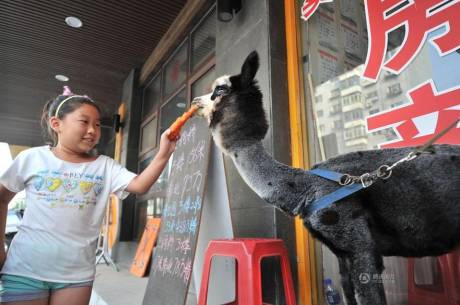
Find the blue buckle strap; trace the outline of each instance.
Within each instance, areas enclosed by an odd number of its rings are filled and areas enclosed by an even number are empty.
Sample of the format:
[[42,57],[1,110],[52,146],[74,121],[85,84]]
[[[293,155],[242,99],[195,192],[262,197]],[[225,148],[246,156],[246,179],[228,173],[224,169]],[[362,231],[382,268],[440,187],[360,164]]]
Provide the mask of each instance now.
[[338,182],[339,183],[341,178],[343,175],[343,174],[336,172],[328,170],[322,169],[312,169],[314,170],[310,170],[309,172],[321,177],[334,181]]
[[[353,183],[355,184],[343,186],[337,190],[331,193],[326,195],[310,204],[307,204],[305,212],[305,216],[309,217],[308,216],[317,211],[335,203],[335,202],[347,197],[356,192],[364,188],[364,186],[360,183]],[[311,173],[326,179],[334,181],[339,183],[341,177],[344,175],[333,171],[321,169],[314,169],[309,171]]]

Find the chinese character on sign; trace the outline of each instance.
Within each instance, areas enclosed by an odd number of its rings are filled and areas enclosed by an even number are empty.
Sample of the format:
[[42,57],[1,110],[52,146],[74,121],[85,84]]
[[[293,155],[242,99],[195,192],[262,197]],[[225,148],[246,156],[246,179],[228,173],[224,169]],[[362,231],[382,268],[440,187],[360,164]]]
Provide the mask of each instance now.
[[[432,0],[417,0],[402,2],[399,0],[365,0],[366,15],[368,26],[369,41],[367,58],[364,71],[363,76],[372,80],[376,80],[383,65],[388,70],[394,73],[398,74],[410,63],[420,50],[424,43],[428,33],[440,27],[447,26],[447,31],[431,40],[441,56],[443,56],[458,49],[460,45],[460,1]],[[388,34],[401,26],[405,26],[405,38],[397,53],[393,56],[385,63],[383,63],[387,49],[388,39]]]
[[[367,122],[369,132],[376,131],[382,129],[393,127],[399,136],[399,140],[381,145],[383,147],[395,147],[418,146],[424,144],[454,122],[460,117],[460,87],[453,88],[442,92],[437,92],[432,80],[408,92],[409,97],[412,103],[403,105],[400,107],[368,117]],[[436,143],[460,144],[460,126],[458,125],[443,136]]]
[[332,2],[334,0],[305,0],[302,5],[301,12],[301,18],[305,20],[306,21],[311,17],[318,7],[320,3]]

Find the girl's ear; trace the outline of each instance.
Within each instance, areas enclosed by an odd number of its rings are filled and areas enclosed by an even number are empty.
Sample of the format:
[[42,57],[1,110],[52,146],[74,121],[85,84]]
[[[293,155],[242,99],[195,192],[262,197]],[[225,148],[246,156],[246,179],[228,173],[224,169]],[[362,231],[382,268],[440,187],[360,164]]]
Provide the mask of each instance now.
[[60,125],[61,121],[56,117],[54,116],[49,119],[49,124],[50,128],[56,132],[56,134],[59,130]]

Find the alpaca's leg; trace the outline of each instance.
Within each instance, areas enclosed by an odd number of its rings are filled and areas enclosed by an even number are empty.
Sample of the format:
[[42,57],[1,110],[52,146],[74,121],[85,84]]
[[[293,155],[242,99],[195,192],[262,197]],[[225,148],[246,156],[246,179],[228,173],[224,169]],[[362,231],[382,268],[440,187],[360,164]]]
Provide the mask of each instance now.
[[354,288],[351,276],[351,271],[349,265],[350,263],[348,258],[342,257],[338,257],[339,266],[340,270],[341,280],[342,287],[344,292],[347,304],[348,305],[357,305]]
[[361,305],[387,305],[383,285],[380,280],[380,276],[382,271],[382,258],[373,251],[365,250],[363,252],[355,253],[351,259],[351,273],[352,279],[359,301]]

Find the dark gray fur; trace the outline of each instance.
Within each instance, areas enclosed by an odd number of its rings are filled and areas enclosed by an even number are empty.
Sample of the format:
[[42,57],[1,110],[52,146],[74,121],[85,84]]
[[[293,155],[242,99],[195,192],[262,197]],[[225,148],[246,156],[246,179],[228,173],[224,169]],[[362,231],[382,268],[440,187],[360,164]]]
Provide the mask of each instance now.
[[[264,149],[261,142],[267,130],[267,123],[262,103],[262,95],[253,78],[258,68],[258,55],[253,51],[243,65],[241,74],[230,78],[232,90],[217,103],[210,118],[210,127],[214,137],[219,137],[222,150],[232,158],[239,172],[248,185],[264,200],[291,215],[300,215],[306,228],[335,253],[339,261],[342,284],[348,305],[356,305],[355,292],[361,305],[386,305],[383,285],[377,281],[372,281],[372,276],[383,271],[382,256],[400,256],[409,257],[434,256],[446,253],[460,245],[460,146],[450,145],[434,145],[431,153],[424,154],[395,168],[389,180],[380,180],[370,187],[317,212],[307,217],[304,212],[308,204],[340,187],[336,183],[313,175],[307,171],[290,167],[275,160]],[[356,176],[371,171],[384,164],[390,165],[408,155],[410,148],[363,151],[342,155],[314,166]],[[365,284],[360,281],[359,274],[370,274],[371,281]]]

